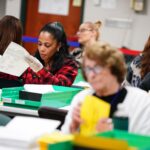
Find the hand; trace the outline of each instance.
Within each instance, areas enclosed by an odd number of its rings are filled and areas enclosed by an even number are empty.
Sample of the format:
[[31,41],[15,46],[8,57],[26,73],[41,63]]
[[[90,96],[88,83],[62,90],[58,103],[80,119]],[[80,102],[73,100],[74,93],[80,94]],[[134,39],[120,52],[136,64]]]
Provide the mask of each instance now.
[[82,122],[83,122],[80,117],[80,113],[81,103],[78,103],[78,105],[74,107],[72,115],[72,122],[70,126],[70,130],[72,134],[73,133],[76,132]]
[[43,68],[43,66],[39,60],[34,57],[30,55],[27,55],[25,58],[26,61],[29,65],[31,69],[35,72],[37,72]]
[[113,127],[112,120],[109,118],[103,118],[99,120],[96,127],[97,132],[103,132],[108,131],[113,129]]

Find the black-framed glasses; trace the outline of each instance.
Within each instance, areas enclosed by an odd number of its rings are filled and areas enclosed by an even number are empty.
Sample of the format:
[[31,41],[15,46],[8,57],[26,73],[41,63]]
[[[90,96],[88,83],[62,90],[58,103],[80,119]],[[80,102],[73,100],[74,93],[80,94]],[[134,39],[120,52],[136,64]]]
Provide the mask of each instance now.
[[91,67],[85,67],[83,68],[86,75],[88,75],[91,71],[96,74],[99,74],[103,69],[104,68],[98,65],[97,66]]

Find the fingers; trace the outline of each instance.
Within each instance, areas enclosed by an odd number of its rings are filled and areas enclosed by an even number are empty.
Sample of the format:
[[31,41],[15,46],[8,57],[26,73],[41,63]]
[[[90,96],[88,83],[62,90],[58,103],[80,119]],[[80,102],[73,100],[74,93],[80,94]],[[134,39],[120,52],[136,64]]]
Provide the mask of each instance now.
[[112,130],[113,128],[112,119],[108,118],[102,118],[102,120],[101,118],[97,124],[96,129],[98,132],[102,132]]
[[70,128],[71,133],[76,132],[82,122],[83,122],[80,116],[80,110],[81,104],[79,103],[78,105],[73,108],[72,117],[72,122]]
[[99,121],[99,122],[104,123],[112,124],[110,123],[112,123],[112,119],[110,118],[101,118]]
[[35,72],[37,72],[43,68],[43,66],[39,60],[34,57],[30,55],[27,55],[25,58],[26,61],[29,65],[31,69]]
[[74,121],[80,124],[81,122],[82,124],[82,121],[80,117],[80,104],[79,103],[76,107],[75,106],[73,110],[73,114],[72,118],[73,116],[73,121]]

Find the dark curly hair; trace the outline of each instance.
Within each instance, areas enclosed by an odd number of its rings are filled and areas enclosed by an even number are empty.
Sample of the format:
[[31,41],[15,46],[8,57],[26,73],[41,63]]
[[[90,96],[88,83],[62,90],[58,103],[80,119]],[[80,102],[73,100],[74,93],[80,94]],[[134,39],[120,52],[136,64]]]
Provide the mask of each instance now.
[[[61,46],[59,50],[59,51],[56,52],[53,57],[53,62],[51,66],[51,73],[54,73],[62,67],[64,63],[65,58],[70,57],[69,52],[69,47],[67,43],[67,38],[62,25],[60,22],[52,22],[54,23],[49,23],[44,26],[40,31],[40,33],[42,32],[46,32],[50,33],[57,42],[58,44],[59,42]],[[37,54],[36,52],[35,57],[39,59],[44,66],[44,61],[42,60],[40,56],[39,51],[37,51]]]

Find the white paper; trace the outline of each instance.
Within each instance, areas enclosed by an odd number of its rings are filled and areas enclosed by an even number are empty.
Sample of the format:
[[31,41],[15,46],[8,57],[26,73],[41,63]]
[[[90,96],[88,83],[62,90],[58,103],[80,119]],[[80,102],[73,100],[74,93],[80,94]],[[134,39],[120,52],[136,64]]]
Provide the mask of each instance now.
[[25,84],[24,87],[25,91],[36,93],[41,93],[42,94],[56,91],[54,90],[52,85],[48,85],[34,84]]
[[[39,71],[43,65],[42,66],[40,65],[36,65],[40,63],[37,59],[29,54],[27,50],[20,45],[13,42],[11,42],[8,46],[3,55],[1,56],[0,57],[0,72],[3,72],[11,75],[18,76],[19,76],[29,67],[33,70]],[[27,58],[32,58],[32,62],[36,63],[35,64],[31,63],[28,63]],[[39,66],[38,68],[36,67]]]
[[73,86],[86,87],[91,88],[92,87],[88,82],[84,81],[79,81],[81,82],[78,82],[72,85],[75,85]]
[[6,125],[7,129],[10,128],[8,129],[13,129],[18,131],[22,131],[22,133],[27,134],[36,134],[36,133],[40,134],[42,133],[43,135],[43,132],[50,133],[54,131],[54,129],[56,129],[60,123],[60,121],[53,120],[49,119],[38,118],[34,117],[27,117],[17,116],[14,118]]
[[0,128],[0,145],[2,146],[26,148],[36,147],[37,145],[36,140],[42,135],[48,133],[52,133],[57,127],[60,123],[60,121],[51,120],[49,119],[45,119],[30,117],[24,117],[18,116],[14,118],[13,119],[13,120],[8,123],[6,127],[2,128]]
[[69,111],[71,107],[70,104],[69,106],[65,106],[58,109],[60,109]]
[[39,3],[39,7],[38,9],[39,13],[55,14],[58,15],[68,15],[69,13],[69,0],[40,0]]
[[0,57],[0,72],[2,72],[16,76],[20,76],[29,66],[27,62],[26,62],[24,57],[29,54],[23,47],[13,42],[11,42],[5,51],[2,57]]

